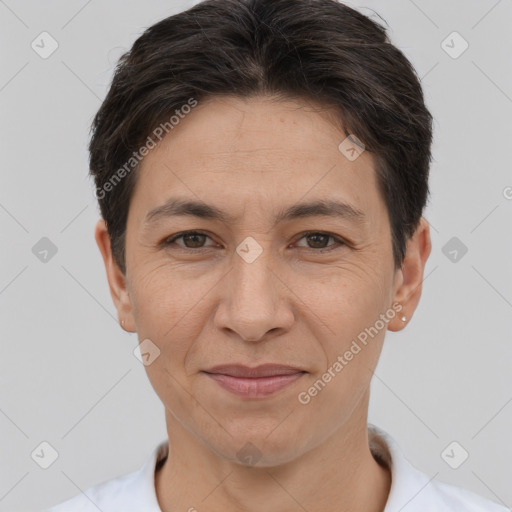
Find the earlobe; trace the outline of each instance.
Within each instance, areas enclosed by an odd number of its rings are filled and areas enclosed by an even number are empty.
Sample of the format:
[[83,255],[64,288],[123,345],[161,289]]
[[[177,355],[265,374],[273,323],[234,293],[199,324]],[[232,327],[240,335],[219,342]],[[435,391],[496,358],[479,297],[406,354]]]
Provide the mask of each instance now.
[[104,219],[100,219],[96,224],[95,233],[95,239],[101,253],[104,263],[112,299],[117,310],[119,322],[124,330],[128,332],[135,332],[135,328],[133,319],[131,302],[126,283],[126,278],[114,259],[112,252],[110,236]]
[[[388,330],[393,331],[398,331],[403,329],[410,320],[420,300],[424,275],[424,270],[426,263],[431,251],[430,227],[426,219],[422,217],[414,234],[408,242],[406,253],[401,269],[397,271],[395,279],[395,291],[392,303],[399,302],[403,307],[393,320],[388,323]],[[403,316],[407,318],[403,322]]]

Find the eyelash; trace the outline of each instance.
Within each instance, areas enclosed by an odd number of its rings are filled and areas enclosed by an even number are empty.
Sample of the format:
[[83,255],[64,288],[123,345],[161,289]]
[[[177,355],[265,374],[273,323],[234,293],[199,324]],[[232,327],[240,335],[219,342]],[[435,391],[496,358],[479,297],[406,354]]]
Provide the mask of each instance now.
[[[320,235],[327,236],[335,241],[335,244],[333,244],[324,248],[311,248],[307,247],[303,248],[316,252],[324,253],[341,247],[347,245],[345,241],[338,237],[330,233],[318,231],[309,231],[302,234],[302,236],[297,240],[299,241],[308,236],[313,235]],[[166,239],[162,243],[163,246],[167,247],[173,244],[177,240],[182,239],[188,235],[202,235],[210,238],[207,234],[200,231],[187,231],[175,235]],[[190,248],[179,246],[179,248],[188,251],[197,252],[208,249],[209,247]]]

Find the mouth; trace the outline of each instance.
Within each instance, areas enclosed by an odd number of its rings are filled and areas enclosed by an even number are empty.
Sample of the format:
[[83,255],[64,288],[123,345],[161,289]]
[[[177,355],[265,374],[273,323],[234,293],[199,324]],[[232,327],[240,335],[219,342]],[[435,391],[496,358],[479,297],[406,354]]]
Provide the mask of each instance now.
[[267,364],[252,368],[242,365],[226,365],[218,366],[203,372],[223,388],[231,393],[248,398],[262,398],[273,394],[285,388],[302,377],[307,372],[301,369],[288,366],[270,364]]

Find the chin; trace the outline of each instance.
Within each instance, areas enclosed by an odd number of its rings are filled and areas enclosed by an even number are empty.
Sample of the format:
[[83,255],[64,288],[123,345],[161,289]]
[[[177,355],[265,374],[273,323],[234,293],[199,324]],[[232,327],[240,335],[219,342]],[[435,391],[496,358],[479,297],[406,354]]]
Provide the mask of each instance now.
[[[231,436],[224,433],[223,442],[217,442],[207,441],[208,446],[220,457],[246,467],[253,467],[266,468],[279,466],[291,462],[308,450],[303,444],[304,440],[300,439],[297,432],[290,432],[290,430],[283,430],[278,436],[275,432],[269,435],[277,426],[273,424],[266,428],[262,428],[256,433],[254,429],[240,428],[240,434]],[[297,441],[301,442],[300,446]]]

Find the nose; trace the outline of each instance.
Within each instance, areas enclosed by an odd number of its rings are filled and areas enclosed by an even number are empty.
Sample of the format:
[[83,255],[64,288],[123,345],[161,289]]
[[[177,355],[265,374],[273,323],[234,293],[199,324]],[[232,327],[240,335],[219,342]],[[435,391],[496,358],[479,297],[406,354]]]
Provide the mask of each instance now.
[[232,270],[225,275],[222,287],[220,303],[215,313],[215,324],[218,329],[235,333],[244,341],[255,342],[282,334],[290,329],[294,320],[294,316],[290,300],[291,293],[277,269],[278,265],[272,262],[271,251],[267,249],[255,260],[250,263],[235,253],[233,257]]

